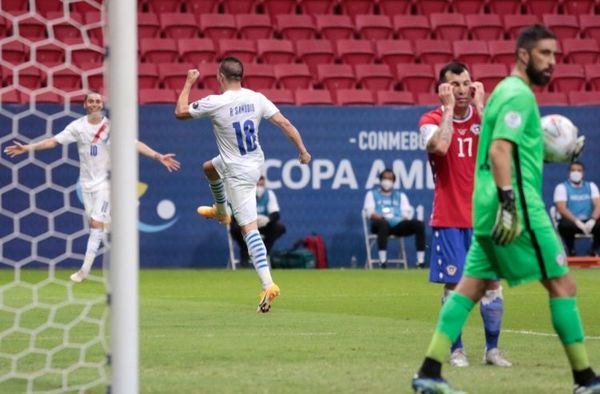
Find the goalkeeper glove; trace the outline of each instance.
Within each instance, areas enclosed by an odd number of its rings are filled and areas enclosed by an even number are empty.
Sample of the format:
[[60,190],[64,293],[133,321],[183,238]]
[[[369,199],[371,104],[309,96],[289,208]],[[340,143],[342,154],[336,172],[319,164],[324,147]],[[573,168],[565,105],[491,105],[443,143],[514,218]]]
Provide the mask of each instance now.
[[512,242],[520,233],[520,226],[516,207],[515,194],[512,188],[510,187],[506,189],[498,188],[499,204],[496,220],[492,233],[492,238],[495,243],[499,245],[506,245]]
[[572,156],[571,161],[575,161],[581,153],[584,147],[585,143],[585,136],[581,136],[579,137],[578,137],[575,143],[575,145]]

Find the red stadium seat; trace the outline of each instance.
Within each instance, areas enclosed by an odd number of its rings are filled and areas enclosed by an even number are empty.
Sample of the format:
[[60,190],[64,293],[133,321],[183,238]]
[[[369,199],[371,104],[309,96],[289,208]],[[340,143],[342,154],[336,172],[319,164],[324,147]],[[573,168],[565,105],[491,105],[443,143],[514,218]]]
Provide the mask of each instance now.
[[36,56],[36,62],[47,65],[50,64],[57,64],[65,61],[65,50],[63,47],[50,43],[46,43],[48,44],[41,45],[35,48]]
[[64,97],[54,92],[49,91],[47,92],[41,93],[34,96],[34,100],[36,103],[53,104],[64,104]]
[[237,58],[244,63],[255,62],[257,53],[256,50],[256,42],[252,40],[234,39],[221,39],[218,44],[219,52],[219,57],[233,56]]
[[[102,68],[96,68],[86,72],[83,78],[84,85],[83,86],[84,89],[95,91],[99,91],[104,88],[104,76]],[[87,80],[87,86],[85,84]]]
[[83,42],[82,31],[80,27],[76,24],[72,22],[68,21],[64,21],[50,25],[54,36],[54,37],[60,41],[65,42],[69,40],[80,42]]
[[600,91],[600,64],[588,64],[584,66],[586,78],[592,90]]
[[316,36],[317,30],[312,18],[310,15],[278,15],[275,17],[277,28],[283,38],[295,41],[302,39],[310,39]]
[[354,72],[351,66],[342,64],[321,64],[317,66],[317,77],[318,81],[324,88],[329,90],[346,89],[354,88],[356,83],[355,79]]
[[63,11],[64,3],[60,0],[35,0],[35,12],[40,15],[44,16],[48,15],[48,13],[52,12],[64,14]]
[[200,63],[197,67],[200,73],[199,81],[204,89],[210,90],[214,92],[220,92],[220,87],[216,78],[217,73],[219,65],[216,63]]
[[504,25],[504,29],[511,39],[516,39],[519,33],[522,28],[540,22],[539,18],[535,15],[525,15],[511,14],[509,15],[504,15],[503,18]]
[[418,14],[427,15],[434,13],[443,13],[449,11],[450,2],[446,0],[420,0],[415,2],[416,10]]
[[412,92],[387,91],[379,91],[376,95],[376,101],[378,105],[414,105],[414,98]]
[[255,0],[222,0],[223,5],[225,13],[232,14],[249,14],[255,12]]
[[178,89],[182,88],[185,82],[188,70],[194,68],[194,65],[190,63],[162,63],[158,65],[158,73],[160,82],[165,88],[170,89]]
[[[99,19],[91,19],[97,16],[101,16],[100,14],[92,13],[84,14],[85,25],[95,25],[93,26],[87,26],[87,34],[93,44],[103,47],[105,42],[104,37],[104,33],[103,26],[98,24]],[[139,32],[138,37],[139,39]]]
[[542,18],[544,24],[553,31],[557,38],[562,40],[568,38],[574,38],[578,35],[579,31],[579,24],[576,16],[572,15],[563,15],[545,14]]
[[99,48],[96,49],[92,47],[81,47],[79,48],[74,48],[71,52],[71,61],[73,65],[78,66],[85,63],[101,63],[104,57],[104,53],[103,49]]
[[599,43],[593,39],[566,39],[562,41],[562,48],[564,48],[564,54],[569,63],[590,64],[596,63],[599,61],[600,53]]
[[381,41],[375,41],[377,58],[383,63],[387,64],[391,70],[395,68],[397,64],[404,63],[411,63],[415,62],[415,57],[410,40],[383,40]]
[[354,33],[354,26],[349,16],[345,15],[314,15],[317,29],[322,37],[330,40],[347,39],[351,38]]
[[186,10],[194,15],[209,14],[218,12],[217,11],[219,0],[204,0],[200,1],[194,0],[183,0]]
[[434,93],[429,93],[425,92],[427,93],[418,93],[416,103],[419,105],[429,106],[436,105],[440,105],[440,100],[438,94]]
[[556,93],[544,92],[536,92],[536,100],[539,106],[548,105],[567,105],[568,101],[567,94],[560,92]]
[[463,15],[459,14],[450,14],[432,13],[430,16],[431,27],[437,39],[450,40],[456,40],[465,39],[467,36],[467,27]]
[[0,42],[0,52],[2,60],[14,64],[19,64],[23,63],[27,60],[29,52],[29,47],[24,45],[22,42],[14,40],[15,41]]
[[[201,89],[193,88],[190,92],[189,99],[190,97],[190,102],[196,101],[205,98],[210,95],[219,94],[219,92],[216,92],[209,89]],[[176,93],[178,97],[181,92],[181,89],[176,89]]]
[[557,64],[554,69],[551,84],[551,86],[554,92],[562,92],[583,91],[584,89],[586,80],[583,66],[576,64]]
[[260,91],[264,95],[272,102],[277,105],[295,105],[295,101],[293,91],[289,90],[279,89],[264,89]]
[[352,65],[372,63],[375,57],[375,55],[371,40],[336,40],[336,47],[337,55],[344,63]]
[[591,92],[568,92],[569,102],[572,105],[600,105],[600,92],[595,91]]
[[453,0],[452,4],[455,12],[462,14],[479,14],[483,12],[485,1],[479,0]]
[[500,16],[493,14],[488,15],[484,14],[475,14],[473,15],[466,15],[465,21],[472,39],[479,40],[495,40],[503,38],[504,28]]
[[536,15],[539,19],[545,14],[557,14],[560,0],[525,0],[524,4],[527,14],[531,14]]
[[228,38],[233,38],[237,34],[237,30],[234,16],[229,14],[203,14],[198,16],[198,21],[201,30],[205,37],[215,39],[213,40]]
[[9,30],[11,26],[11,22],[10,24],[4,17],[0,16],[0,36],[3,37],[7,36]]
[[477,81],[481,82],[484,86],[485,92],[491,93],[497,84],[509,75],[509,69],[503,64],[472,64],[471,70],[472,78]]
[[359,15],[374,14],[374,8],[375,2],[371,0],[338,0],[341,7],[342,13],[348,15],[352,17]]
[[10,89],[4,91],[0,93],[0,101],[4,104],[14,104],[28,102],[29,98],[26,94],[16,89]]
[[488,63],[490,59],[490,55],[486,41],[478,41],[474,40],[472,41],[462,40],[453,42],[454,58],[463,63],[470,65],[476,63]]
[[357,31],[363,39],[379,40],[392,38],[394,30],[393,29],[391,20],[388,16],[382,15],[356,15],[355,19]]
[[422,63],[431,64],[450,62],[453,58],[452,45],[450,41],[444,40],[416,40],[415,47],[417,53]]
[[27,12],[29,0],[2,0],[2,10],[10,14],[15,15],[19,15],[23,14]]
[[46,74],[38,67],[34,66],[30,66],[23,69],[17,71],[13,69],[11,73],[10,69],[5,77],[6,85],[13,85],[16,81],[15,75],[18,75],[18,86],[23,87],[30,89],[37,89],[41,88],[44,83],[46,79]]
[[431,92],[437,77],[434,77],[432,66],[428,64],[399,64],[396,68],[396,78],[403,88],[402,90],[414,93],[423,92]]
[[399,15],[405,15],[410,13],[411,5],[411,0],[379,0],[379,5],[380,13],[384,15],[392,16]]
[[394,30],[397,32],[400,39],[413,40],[430,38],[431,33],[429,20],[426,16],[418,15],[396,15],[393,19]]
[[166,62],[168,63],[176,61],[178,56],[176,40],[172,39],[160,39],[146,38],[140,40],[140,50],[141,58],[143,62],[161,63]]
[[71,10],[77,12],[84,14],[89,13],[101,13],[104,1],[105,0],[93,0],[88,2],[82,1],[71,2]]
[[384,64],[363,64],[355,66],[355,73],[357,82],[365,89],[375,92],[376,91],[390,90],[394,82],[394,78],[388,66]]
[[139,89],[139,104],[172,104],[176,103],[178,97],[175,91],[170,89]]
[[311,90],[301,89],[295,91],[295,100],[297,105],[334,105],[331,94],[328,90]]
[[262,4],[265,10],[265,13],[272,16],[284,14],[282,15],[290,15],[294,14],[295,9],[296,5],[296,0],[263,0]]
[[313,79],[311,72],[306,64],[278,64],[274,66],[274,73],[280,86],[285,89],[295,90],[300,89],[307,89],[311,87]]
[[488,46],[489,52],[491,56],[491,62],[496,63],[501,63],[506,65],[510,67],[514,64],[515,60],[515,42],[511,40],[494,40],[488,42]]
[[264,89],[271,89],[275,88],[276,82],[273,66],[265,64],[251,64],[244,64],[244,72],[243,85],[250,89],[260,91]]
[[273,68],[280,87],[293,90],[300,89],[307,89],[311,87],[313,81],[311,73],[306,64],[276,64]]
[[336,98],[336,105],[375,105],[375,101],[372,92],[368,90],[352,89],[337,89],[334,94]]
[[[82,85],[81,74],[71,69],[65,68],[60,70],[52,72],[52,85],[54,88],[62,90],[66,92],[72,91],[80,89]],[[48,83],[50,86],[50,81]]]
[[239,14],[235,16],[237,28],[242,38],[254,40],[272,38],[274,28],[269,17],[270,16],[257,14]]
[[303,14],[312,15],[327,14],[332,12],[335,2],[332,0],[300,0],[299,3]]
[[155,13],[159,14],[166,13],[173,13],[181,11],[181,4],[180,0],[146,0],[148,7],[149,11]]
[[581,36],[587,38],[592,38],[596,40],[600,45],[600,15],[580,15],[579,19],[581,31]]
[[296,57],[292,41],[288,40],[262,39],[257,40],[257,52],[259,57],[263,63],[275,64],[282,63],[292,63]]
[[138,63],[138,85],[139,89],[147,89],[158,88],[159,82],[159,77],[158,70],[156,65],[152,63]]
[[181,61],[195,64],[207,62],[214,62],[216,58],[216,52],[213,40],[211,39],[203,39],[193,38],[191,39],[181,39],[177,40],[178,53]]
[[488,0],[488,5],[490,9],[490,13],[493,14],[505,15],[514,14],[519,14],[520,12],[521,0]]
[[44,22],[36,16],[32,16],[18,21],[19,32],[19,36],[28,39],[32,41],[37,41],[42,39],[46,37],[46,23]]
[[312,73],[316,73],[316,65],[320,64],[333,63],[335,56],[331,42],[327,40],[298,40],[296,43],[296,49],[298,57],[306,64],[308,65]]
[[193,38],[198,36],[198,26],[194,15],[187,13],[161,13],[159,18],[161,30],[167,38],[180,39]]
[[593,0],[564,0],[563,3],[563,8],[566,14],[577,15],[592,14],[594,6],[597,1]]
[[151,13],[138,13],[137,17],[138,19],[138,39],[149,38],[157,38],[160,33],[160,26],[159,19],[157,14]]

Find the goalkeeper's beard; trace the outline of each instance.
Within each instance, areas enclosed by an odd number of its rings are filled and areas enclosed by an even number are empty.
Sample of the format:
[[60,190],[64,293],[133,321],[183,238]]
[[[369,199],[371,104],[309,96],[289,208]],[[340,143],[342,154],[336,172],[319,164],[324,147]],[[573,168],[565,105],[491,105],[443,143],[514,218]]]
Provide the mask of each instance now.
[[550,81],[551,77],[547,76],[541,71],[535,68],[531,59],[527,64],[526,70],[525,70],[528,77],[530,81],[533,85],[539,86],[543,86],[547,85]]

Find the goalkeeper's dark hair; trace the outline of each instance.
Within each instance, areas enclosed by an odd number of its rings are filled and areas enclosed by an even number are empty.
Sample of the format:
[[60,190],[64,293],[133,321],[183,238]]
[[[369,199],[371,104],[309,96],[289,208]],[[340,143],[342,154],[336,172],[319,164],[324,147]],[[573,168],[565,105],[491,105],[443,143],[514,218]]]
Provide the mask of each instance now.
[[583,162],[582,162],[578,160],[573,160],[569,165],[569,170],[571,169],[573,165],[577,165],[581,166],[583,170],[585,170],[585,166],[584,166]]
[[518,50],[522,48],[526,49],[528,52],[531,51],[538,41],[546,39],[556,39],[556,35],[549,29],[545,25],[539,24],[535,24],[526,27],[521,30],[516,41],[515,56],[518,56]]
[[103,97],[99,92],[95,91],[91,91],[87,92],[84,98],[84,102],[86,102],[89,96],[94,95],[99,95],[103,100]]
[[442,83],[446,82],[446,76],[447,72],[451,72],[452,74],[459,75],[466,71],[470,73],[469,69],[465,64],[458,62],[452,62],[447,64],[440,70],[437,83],[438,85]]
[[224,76],[226,80],[231,81],[241,81],[243,77],[243,73],[244,71],[242,62],[238,58],[232,57],[226,57],[222,59],[219,68],[219,72]]
[[386,173],[388,173],[392,174],[394,183],[396,179],[396,176],[392,169],[388,168],[385,168],[379,175],[379,180],[381,181],[383,179],[383,175]]

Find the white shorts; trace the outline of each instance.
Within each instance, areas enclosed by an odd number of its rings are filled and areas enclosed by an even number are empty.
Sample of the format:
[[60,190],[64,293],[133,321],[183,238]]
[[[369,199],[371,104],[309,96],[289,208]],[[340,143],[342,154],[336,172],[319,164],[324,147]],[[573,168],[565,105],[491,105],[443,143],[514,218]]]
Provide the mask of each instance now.
[[107,224],[111,222],[110,211],[110,187],[105,187],[96,191],[90,192],[82,192],[83,202],[86,214],[90,218],[96,221]]
[[233,175],[229,174],[226,166],[219,155],[212,159],[212,163],[224,182],[227,199],[231,207],[232,213],[238,225],[243,226],[248,224],[257,220],[256,185],[260,177],[260,168],[249,168],[246,173]]

